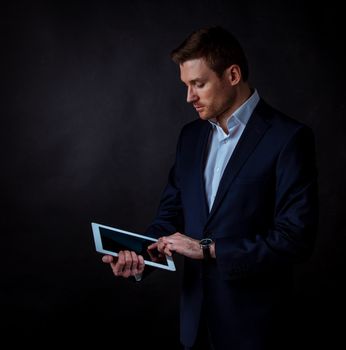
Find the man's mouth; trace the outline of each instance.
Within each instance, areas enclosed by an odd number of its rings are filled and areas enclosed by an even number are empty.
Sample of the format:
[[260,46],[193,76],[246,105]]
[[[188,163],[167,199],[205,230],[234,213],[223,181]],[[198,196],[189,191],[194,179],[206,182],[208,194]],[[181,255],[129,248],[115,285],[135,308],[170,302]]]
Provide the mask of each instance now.
[[194,107],[196,110],[197,111],[201,111],[204,107],[201,105],[194,105]]

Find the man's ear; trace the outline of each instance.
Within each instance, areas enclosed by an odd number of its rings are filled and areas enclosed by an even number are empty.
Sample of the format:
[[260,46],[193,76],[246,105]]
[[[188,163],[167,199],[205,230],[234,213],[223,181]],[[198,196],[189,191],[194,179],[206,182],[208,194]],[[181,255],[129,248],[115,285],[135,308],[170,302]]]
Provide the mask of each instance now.
[[226,76],[226,77],[232,86],[234,86],[238,84],[240,82],[241,78],[241,71],[239,66],[235,64],[233,64],[227,68],[225,72]]

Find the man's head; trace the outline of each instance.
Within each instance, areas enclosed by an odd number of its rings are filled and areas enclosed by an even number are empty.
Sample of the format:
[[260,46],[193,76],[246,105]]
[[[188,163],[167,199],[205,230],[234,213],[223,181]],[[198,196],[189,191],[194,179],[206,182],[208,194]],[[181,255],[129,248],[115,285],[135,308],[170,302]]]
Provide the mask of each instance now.
[[191,34],[179,47],[172,51],[171,56],[174,62],[180,65],[181,80],[188,86],[187,102],[192,103],[199,115],[201,119],[206,119],[216,118],[220,123],[232,114],[234,110],[249,97],[249,88],[247,83],[248,75],[248,67],[245,55],[238,41],[228,32],[220,27],[211,27],[198,30]]
[[200,29],[192,33],[175,49],[171,53],[171,57],[175,63],[180,65],[187,61],[199,58],[203,58],[210,69],[211,69],[221,78],[225,70],[232,65],[239,65],[243,81],[248,81],[248,63],[244,52],[238,40],[230,33],[222,27],[217,26],[215,27],[209,27]]

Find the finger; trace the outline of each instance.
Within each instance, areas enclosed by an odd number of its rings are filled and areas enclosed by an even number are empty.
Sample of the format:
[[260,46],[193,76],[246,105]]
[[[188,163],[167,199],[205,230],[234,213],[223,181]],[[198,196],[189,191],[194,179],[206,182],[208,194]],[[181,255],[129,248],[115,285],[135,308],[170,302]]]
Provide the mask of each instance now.
[[112,263],[113,261],[113,256],[109,255],[105,255],[102,257],[102,261],[105,263]]
[[150,250],[152,249],[156,249],[158,244],[159,243],[155,242],[151,244],[146,248]]
[[164,254],[169,255],[167,256],[172,256],[172,252],[168,245],[167,245],[164,250]]
[[144,270],[145,264],[143,256],[139,255],[138,256],[138,273],[141,274],[142,274]]
[[132,251],[129,253],[131,254],[132,262],[131,270],[131,274],[134,275],[138,274],[138,258],[136,253]]
[[158,242],[158,244],[157,248],[159,252],[163,253],[166,245],[161,238],[160,238]]
[[147,250],[148,253],[152,261],[156,262],[157,260],[158,262],[158,258],[163,254],[159,252],[158,247],[155,247],[157,248],[151,250]]
[[172,239],[167,237],[162,237],[162,241],[165,245],[171,243],[172,243]]
[[130,251],[126,251],[128,250],[124,251],[125,260],[125,264],[122,275],[123,277],[128,278],[131,274],[132,261],[132,257]]
[[125,259],[124,252],[122,251],[120,251],[118,255],[118,259],[115,265],[112,264],[113,272],[115,276],[121,276],[125,265]]

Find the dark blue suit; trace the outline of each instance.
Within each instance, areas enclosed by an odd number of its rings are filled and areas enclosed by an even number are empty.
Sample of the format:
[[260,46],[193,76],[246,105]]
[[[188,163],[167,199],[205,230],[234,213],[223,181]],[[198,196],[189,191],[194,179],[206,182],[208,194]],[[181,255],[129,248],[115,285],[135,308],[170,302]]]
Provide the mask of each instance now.
[[310,128],[284,115],[260,100],[251,117],[225,170],[212,209],[208,212],[203,175],[211,123],[198,119],[184,126],[178,141],[175,164],[170,173],[168,183],[163,193],[157,216],[148,232],[158,237],[179,231],[198,240],[209,235],[216,243],[216,258],[209,263],[185,258],[181,300],[181,341],[186,346],[192,346],[196,337],[202,304],[205,308],[209,326],[216,349],[249,350],[267,350],[273,348],[281,349],[286,340],[282,336],[290,337],[290,330],[283,328],[284,305],[289,305],[292,269],[295,263],[304,261],[311,255],[317,230],[318,207],[317,194],[317,173],[315,161],[314,138]]

